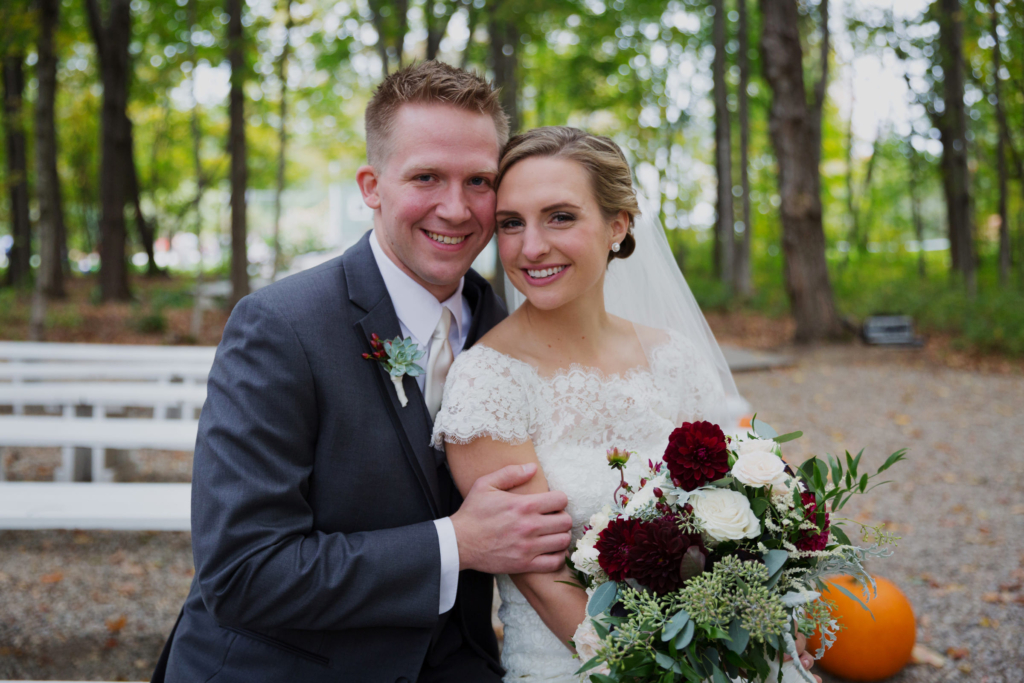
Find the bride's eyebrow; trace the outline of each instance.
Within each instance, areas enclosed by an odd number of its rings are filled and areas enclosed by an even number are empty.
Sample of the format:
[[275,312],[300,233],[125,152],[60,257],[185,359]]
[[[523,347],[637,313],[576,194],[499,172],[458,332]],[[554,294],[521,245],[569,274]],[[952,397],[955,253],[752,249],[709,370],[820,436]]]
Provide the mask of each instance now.
[[580,210],[580,207],[570,202],[561,202],[556,204],[545,207],[542,210],[543,213],[548,213],[560,209],[571,209]]
[[511,210],[496,210],[496,217],[505,216],[518,216],[521,214],[517,211]]

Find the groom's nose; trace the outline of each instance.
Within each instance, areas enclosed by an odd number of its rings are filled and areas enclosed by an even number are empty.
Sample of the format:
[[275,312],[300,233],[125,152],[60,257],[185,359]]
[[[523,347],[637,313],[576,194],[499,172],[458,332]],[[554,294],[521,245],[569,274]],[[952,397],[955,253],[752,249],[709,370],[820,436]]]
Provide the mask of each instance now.
[[459,225],[464,223],[472,217],[469,203],[464,188],[459,183],[451,183],[444,191],[438,203],[435,208],[435,212],[438,217],[452,225]]

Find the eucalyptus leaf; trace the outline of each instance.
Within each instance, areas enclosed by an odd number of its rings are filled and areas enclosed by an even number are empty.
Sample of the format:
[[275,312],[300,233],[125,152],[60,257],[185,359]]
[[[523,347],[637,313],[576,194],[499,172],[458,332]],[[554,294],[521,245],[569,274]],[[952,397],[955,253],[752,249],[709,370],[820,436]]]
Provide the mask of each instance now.
[[667,622],[662,631],[662,641],[665,642],[672,640],[690,621],[689,614],[685,611],[680,611]]
[[769,425],[755,418],[751,420],[751,427],[760,438],[767,439],[772,439],[778,436],[778,432]]
[[741,656],[748,644],[750,635],[748,630],[743,627],[738,619],[734,619],[729,625],[729,635],[731,640],[726,643],[726,647],[731,651]]
[[781,578],[784,571],[784,566],[770,576],[769,580],[767,581],[766,586],[769,589],[773,589],[777,584]]
[[788,551],[777,549],[770,550],[763,555],[763,560],[770,576],[774,574],[782,568],[789,556]]
[[729,683],[729,679],[725,674],[717,665],[712,668],[712,679],[714,683]]
[[617,596],[618,588],[617,583],[613,581],[609,581],[597,587],[589,601],[587,607],[587,612],[591,617],[596,617],[609,610],[614,603]]
[[681,669],[673,658],[662,652],[656,652],[655,656],[655,660],[658,665],[663,668],[671,671],[675,671],[681,674]]
[[679,650],[681,650],[689,645],[694,637],[695,629],[695,624],[691,619],[682,629],[674,642],[675,647]]

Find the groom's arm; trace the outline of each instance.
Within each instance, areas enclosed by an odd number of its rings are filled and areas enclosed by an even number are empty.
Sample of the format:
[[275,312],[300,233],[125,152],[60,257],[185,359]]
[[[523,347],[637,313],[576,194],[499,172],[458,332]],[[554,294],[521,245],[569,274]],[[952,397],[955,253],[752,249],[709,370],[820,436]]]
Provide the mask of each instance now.
[[239,302],[226,327],[209,380],[208,397],[201,418],[194,465],[192,512],[193,546],[197,577],[205,604],[219,622],[244,626],[307,629],[337,629],[371,627],[432,627],[438,616],[441,565],[438,535],[433,521],[392,529],[347,534],[322,532],[313,528],[314,516],[307,498],[319,424],[314,382],[302,345],[288,323],[263,297],[251,296]]

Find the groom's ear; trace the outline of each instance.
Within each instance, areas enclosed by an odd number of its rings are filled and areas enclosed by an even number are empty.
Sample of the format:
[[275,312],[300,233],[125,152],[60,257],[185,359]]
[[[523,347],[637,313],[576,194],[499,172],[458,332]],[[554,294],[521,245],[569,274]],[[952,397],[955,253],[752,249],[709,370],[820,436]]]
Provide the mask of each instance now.
[[381,204],[381,200],[378,191],[378,175],[376,170],[371,165],[364,165],[359,168],[356,173],[356,181],[360,189],[365,204],[370,208],[375,210],[380,208]]

